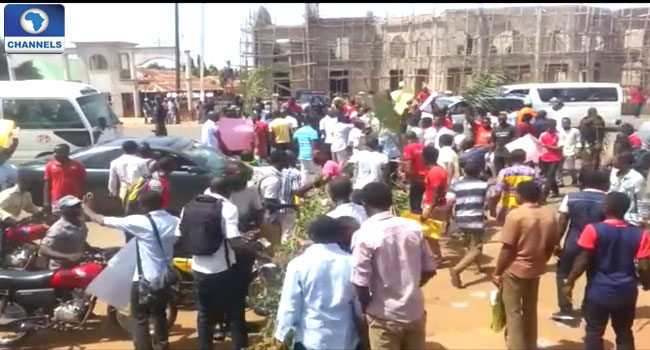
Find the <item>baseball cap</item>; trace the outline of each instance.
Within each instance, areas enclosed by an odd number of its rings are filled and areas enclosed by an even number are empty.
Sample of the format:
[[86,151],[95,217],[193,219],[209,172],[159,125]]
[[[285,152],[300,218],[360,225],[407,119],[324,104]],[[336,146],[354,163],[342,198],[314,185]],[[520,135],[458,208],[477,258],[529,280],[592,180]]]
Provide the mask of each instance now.
[[55,206],[56,208],[60,210],[64,208],[66,208],[73,207],[83,202],[80,199],[72,195],[67,195],[59,199]]

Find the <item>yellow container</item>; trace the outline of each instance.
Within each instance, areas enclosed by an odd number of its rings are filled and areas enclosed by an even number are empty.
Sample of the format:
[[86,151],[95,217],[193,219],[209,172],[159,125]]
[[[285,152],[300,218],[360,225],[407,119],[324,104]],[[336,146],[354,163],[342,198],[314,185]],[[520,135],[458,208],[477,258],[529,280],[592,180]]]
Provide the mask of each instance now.
[[438,220],[428,219],[424,222],[420,222],[421,215],[406,211],[401,214],[402,217],[414,220],[420,223],[422,228],[423,235],[426,236],[433,238],[431,239],[439,240],[443,232],[444,228],[444,222]]
[[14,131],[15,125],[14,121],[6,119],[2,119],[0,122],[0,147],[8,148],[11,144],[13,131]]

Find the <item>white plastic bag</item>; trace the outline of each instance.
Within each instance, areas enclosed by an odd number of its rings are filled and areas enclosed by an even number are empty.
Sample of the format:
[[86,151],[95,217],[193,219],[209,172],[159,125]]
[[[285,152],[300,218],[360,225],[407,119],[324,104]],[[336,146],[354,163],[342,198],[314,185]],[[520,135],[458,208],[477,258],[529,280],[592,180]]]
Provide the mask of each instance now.
[[89,285],[86,290],[90,294],[96,296],[97,298],[118,309],[122,309],[128,306],[130,299],[131,287],[136,267],[136,254],[135,245],[136,239],[132,239],[110,260],[104,269]]

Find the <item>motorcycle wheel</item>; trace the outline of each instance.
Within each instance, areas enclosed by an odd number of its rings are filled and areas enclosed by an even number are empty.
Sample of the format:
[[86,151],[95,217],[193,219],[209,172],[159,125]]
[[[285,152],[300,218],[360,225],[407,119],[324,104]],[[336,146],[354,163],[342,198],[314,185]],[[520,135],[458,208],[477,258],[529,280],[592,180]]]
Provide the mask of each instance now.
[[[31,331],[19,332],[4,331],[0,331],[0,347],[4,348],[9,347],[14,347],[18,345],[24,341],[32,332]],[[3,309],[0,313],[0,317],[5,318],[23,318],[28,316],[26,310],[19,304],[15,302],[7,301]]]
[[[132,334],[132,320],[130,314],[130,309],[122,310],[118,310],[114,307],[109,305],[107,308],[107,314],[108,322],[111,328],[120,330],[131,336]],[[169,301],[166,308],[167,321],[168,327],[172,327],[176,321],[178,310],[175,302]],[[153,326],[150,321],[150,334],[153,334]]]
[[246,300],[246,304],[247,308],[251,309],[256,315],[263,317],[267,317],[272,311],[267,308],[265,304],[266,297],[268,293],[267,287],[264,278],[261,274],[256,274],[250,284],[249,289],[248,296]]

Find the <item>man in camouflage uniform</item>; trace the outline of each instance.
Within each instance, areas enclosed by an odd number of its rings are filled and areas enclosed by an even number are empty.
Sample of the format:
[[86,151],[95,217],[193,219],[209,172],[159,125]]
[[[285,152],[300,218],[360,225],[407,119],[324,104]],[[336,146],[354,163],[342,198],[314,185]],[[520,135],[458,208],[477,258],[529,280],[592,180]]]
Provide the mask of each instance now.
[[602,152],[604,143],[604,139],[606,131],[604,119],[598,114],[596,108],[592,107],[588,109],[588,114],[581,120],[579,128],[581,134],[582,152],[582,168],[593,170],[598,169],[600,165],[600,156]]

